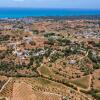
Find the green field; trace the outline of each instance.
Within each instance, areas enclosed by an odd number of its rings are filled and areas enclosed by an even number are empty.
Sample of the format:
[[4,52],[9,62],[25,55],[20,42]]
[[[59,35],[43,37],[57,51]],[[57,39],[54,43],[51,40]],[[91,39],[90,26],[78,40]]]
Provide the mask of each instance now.
[[53,74],[52,73],[48,67],[45,67],[43,66],[38,69],[41,74],[41,75],[49,77]]
[[3,98],[1,99],[0,100],[5,100],[7,99]]
[[87,89],[89,86],[89,76],[85,76],[85,77],[80,78],[73,81],[71,82],[82,88]]

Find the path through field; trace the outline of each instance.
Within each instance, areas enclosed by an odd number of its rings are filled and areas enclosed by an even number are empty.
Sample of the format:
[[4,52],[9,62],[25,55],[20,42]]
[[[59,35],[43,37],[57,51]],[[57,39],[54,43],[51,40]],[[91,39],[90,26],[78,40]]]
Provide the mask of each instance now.
[[11,80],[13,78],[9,78],[7,82],[3,85],[0,91],[1,93],[2,91],[5,87]]

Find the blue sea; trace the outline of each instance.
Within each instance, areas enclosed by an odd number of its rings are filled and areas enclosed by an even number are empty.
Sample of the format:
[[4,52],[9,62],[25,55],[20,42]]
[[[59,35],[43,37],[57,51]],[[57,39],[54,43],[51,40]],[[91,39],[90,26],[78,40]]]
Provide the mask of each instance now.
[[34,16],[32,17],[36,16],[34,17],[41,16],[78,16],[93,15],[100,15],[100,10],[95,10],[91,9],[93,10],[85,9],[42,9],[44,8],[41,9],[37,8],[39,9],[29,8],[0,8],[0,18],[17,18],[26,17],[30,17]]

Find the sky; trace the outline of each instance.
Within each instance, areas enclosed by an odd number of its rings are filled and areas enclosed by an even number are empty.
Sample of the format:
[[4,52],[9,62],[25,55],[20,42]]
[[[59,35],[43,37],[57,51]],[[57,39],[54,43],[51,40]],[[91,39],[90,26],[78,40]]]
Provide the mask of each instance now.
[[89,9],[100,9],[100,0],[0,0],[0,7],[16,7],[31,8],[74,8]]

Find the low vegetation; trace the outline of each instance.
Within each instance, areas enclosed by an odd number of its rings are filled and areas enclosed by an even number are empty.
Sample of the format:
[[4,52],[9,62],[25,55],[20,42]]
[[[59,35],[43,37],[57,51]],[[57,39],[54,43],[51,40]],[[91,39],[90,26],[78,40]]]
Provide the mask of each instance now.
[[89,84],[90,80],[89,82],[90,78],[89,76],[86,76],[78,79],[76,79],[73,81],[71,82],[73,83],[80,87],[84,89],[87,89],[88,88],[90,83]]

